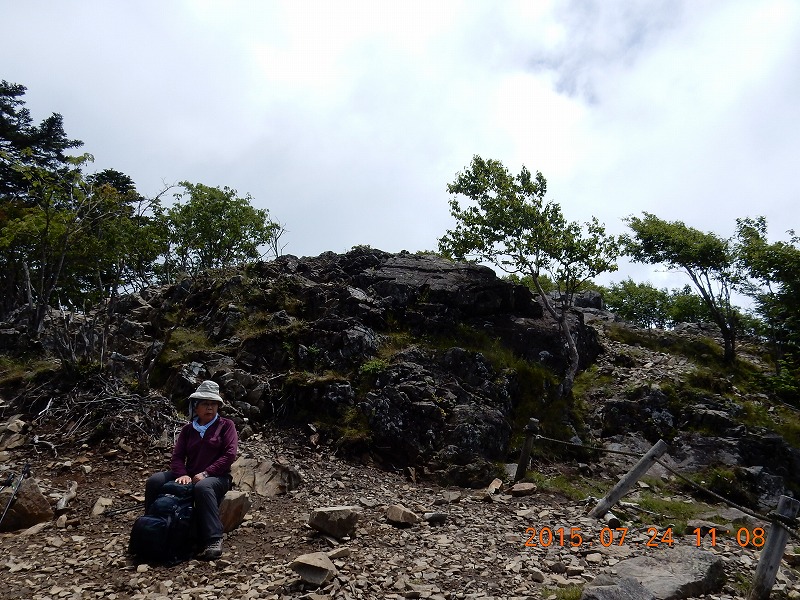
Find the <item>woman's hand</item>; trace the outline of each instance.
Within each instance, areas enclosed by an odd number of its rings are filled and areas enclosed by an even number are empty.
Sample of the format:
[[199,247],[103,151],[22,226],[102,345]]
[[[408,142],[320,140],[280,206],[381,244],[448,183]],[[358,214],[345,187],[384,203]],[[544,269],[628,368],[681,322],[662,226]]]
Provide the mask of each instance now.
[[192,482],[192,479],[187,475],[177,477],[175,481],[180,484],[188,484]]

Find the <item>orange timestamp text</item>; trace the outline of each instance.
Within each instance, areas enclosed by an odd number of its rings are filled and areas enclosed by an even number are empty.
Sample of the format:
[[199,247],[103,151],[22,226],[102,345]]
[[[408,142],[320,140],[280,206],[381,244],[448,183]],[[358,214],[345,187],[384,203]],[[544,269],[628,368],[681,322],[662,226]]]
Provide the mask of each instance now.
[[[600,529],[598,533],[589,535],[579,527],[557,527],[553,528],[545,526],[540,528],[530,527],[526,528],[526,547],[541,547],[560,546],[577,547],[598,545],[604,547],[621,546],[627,543],[629,529],[625,527],[611,528],[607,527]],[[650,548],[665,546],[672,547],[675,543],[672,527],[661,530],[655,527],[647,527],[645,539],[637,538],[637,543]],[[741,547],[761,548],[765,542],[765,530],[760,527],[750,528],[742,527],[735,532],[734,540]],[[733,530],[717,530],[717,528],[695,528],[688,538],[693,539],[695,546],[700,547],[704,542],[704,538],[708,536],[706,543],[713,547],[717,545],[718,534],[733,535]]]

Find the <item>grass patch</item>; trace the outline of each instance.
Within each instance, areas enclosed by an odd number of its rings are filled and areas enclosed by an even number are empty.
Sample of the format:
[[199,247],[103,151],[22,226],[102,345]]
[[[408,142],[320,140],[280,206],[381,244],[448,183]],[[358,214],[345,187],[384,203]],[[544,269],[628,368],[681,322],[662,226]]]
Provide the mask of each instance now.
[[164,351],[167,361],[171,364],[178,362],[182,362],[193,352],[213,349],[214,345],[203,331],[195,329],[190,329],[182,327],[178,327],[171,332],[168,344]]
[[[708,468],[700,472],[689,475],[688,478],[703,487],[740,505],[753,508],[757,508],[757,499],[754,493],[749,490],[749,483],[742,477],[742,472],[735,469],[717,466]],[[708,496],[708,494],[703,494],[688,484],[682,483],[685,491],[694,495]],[[716,502],[714,497],[707,498]]]
[[700,365],[722,368],[724,353],[723,348],[711,338],[694,336],[689,337],[662,330],[642,330],[613,324],[607,329],[607,334],[610,339],[632,346],[638,345],[656,351],[680,355]]
[[529,361],[517,355],[499,339],[467,325],[460,324],[451,335],[424,336],[425,344],[433,350],[444,351],[456,346],[472,352],[480,352],[489,362],[499,377],[511,379],[515,402],[512,417],[512,430],[511,447],[520,447],[524,439],[524,429],[531,417],[539,420],[542,434],[558,438],[571,437],[572,433],[568,426],[569,422],[581,424],[585,415],[581,409],[582,403],[576,405],[571,398],[556,398],[555,393],[559,380],[553,372],[538,363]]
[[4,386],[8,385],[10,386],[17,385],[37,380],[37,378],[45,374],[53,374],[61,368],[57,361],[31,358],[15,358],[4,355],[0,355],[0,385]]
[[583,591],[583,586],[575,585],[569,585],[565,587],[555,588],[545,588],[543,591],[543,598],[554,598],[554,600],[579,600]]
[[394,355],[415,345],[417,340],[410,332],[402,331],[387,333],[382,334],[382,340],[381,345],[378,351],[378,358],[381,358],[388,362]]
[[554,493],[558,494],[568,499],[576,501],[581,501],[590,496],[597,497],[602,497],[605,493],[608,487],[607,483],[603,484],[586,478],[567,475],[557,475],[553,477],[549,477],[534,471],[528,471],[528,475],[523,480],[535,483],[539,491]]
[[776,421],[773,426],[776,432],[780,434],[788,443],[797,448],[800,448],[800,412],[788,408],[783,406],[777,406],[775,409]]
[[574,397],[588,402],[594,397],[609,398],[613,393],[613,388],[614,378],[609,374],[601,374],[596,364],[592,366],[577,375],[573,387],[572,392]]
[[689,503],[678,500],[671,500],[666,498],[661,494],[645,491],[637,502],[642,509],[658,514],[656,515],[647,515],[647,521],[653,521],[660,526],[672,526],[674,535],[682,535],[686,528],[687,522],[708,508],[707,505],[693,501]]
[[339,430],[340,437],[338,444],[352,449],[355,446],[368,446],[372,440],[372,433],[367,418],[361,411],[354,407],[350,407],[345,412],[342,419],[342,424]]

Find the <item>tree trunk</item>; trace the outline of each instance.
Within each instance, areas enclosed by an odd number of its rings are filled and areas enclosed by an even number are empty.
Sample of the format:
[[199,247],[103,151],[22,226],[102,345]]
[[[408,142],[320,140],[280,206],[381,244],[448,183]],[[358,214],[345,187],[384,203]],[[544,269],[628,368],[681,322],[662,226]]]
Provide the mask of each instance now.
[[724,363],[728,365],[734,364],[736,355],[736,333],[734,329],[726,324],[720,327],[723,339],[724,351]]
[[566,396],[570,394],[577,374],[579,358],[577,347],[567,319],[567,313],[569,306],[562,305],[561,310],[561,314],[559,315],[541,286],[536,273],[531,273],[535,285],[538,293],[548,313],[557,321],[562,337],[567,344],[568,348],[568,362],[567,371],[561,385],[561,395]]
[[567,370],[562,386],[562,392],[565,396],[571,393],[578,370],[579,358],[578,350],[567,319],[567,315],[568,307],[562,307],[562,315],[559,323],[562,335],[567,343],[569,354],[569,358]]

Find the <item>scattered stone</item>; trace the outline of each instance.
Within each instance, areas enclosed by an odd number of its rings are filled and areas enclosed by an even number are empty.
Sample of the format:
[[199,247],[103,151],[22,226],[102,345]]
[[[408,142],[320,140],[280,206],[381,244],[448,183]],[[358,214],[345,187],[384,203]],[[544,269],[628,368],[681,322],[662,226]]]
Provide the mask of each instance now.
[[316,509],[311,513],[308,522],[309,526],[323,533],[338,539],[352,536],[356,529],[359,519],[358,507],[350,506],[335,506]]
[[489,494],[494,494],[498,492],[502,487],[503,483],[499,478],[495,478],[489,485],[485,491]]
[[297,488],[302,482],[302,478],[296,469],[280,461],[259,460],[251,458],[240,458],[231,466],[231,473],[235,487],[244,491],[253,492],[261,496],[272,497],[285,494]]
[[427,512],[423,514],[424,520],[432,525],[440,525],[444,524],[447,520],[448,515],[444,513],[436,512]]
[[321,585],[336,575],[337,569],[326,554],[321,552],[301,555],[293,560],[289,567],[296,572],[306,582],[317,586]]
[[9,450],[25,446],[28,442],[28,437],[25,433],[28,428],[28,424],[20,419],[21,415],[14,415],[7,419],[4,423],[0,423],[0,450]]
[[387,520],[393,525],[404,526],[409,526],[419,522],[419,518],[416,514],[400,504],[396,504],[388,507],[386,513]]
[[350,556],[352,552],[350,548],[343,546],[329,552],[327,554],[330,559],[333,560],[344,558]]
[[462,494],[460,491],[446,490],[442,492],[442,499],[447,503],[455,503],[459,502],[462,498]]
[[514,485],[510,490],[510,495],[517,497],[521,497],[531,495],[536,492],[537,488],[536,484],[527,482],[521,482]]
[[249,495],[245,492],[237,490],[229,490],[225,495],[219,507],[219,516],[222,523],[224,533],[228,533],[232,531],[242,524],[251,506]]
[[113,505],[113,501],[111,498],[103,497],[98,498],[93,507],[91,512],[92,516],[97,516],[103,513],[105,510]]

